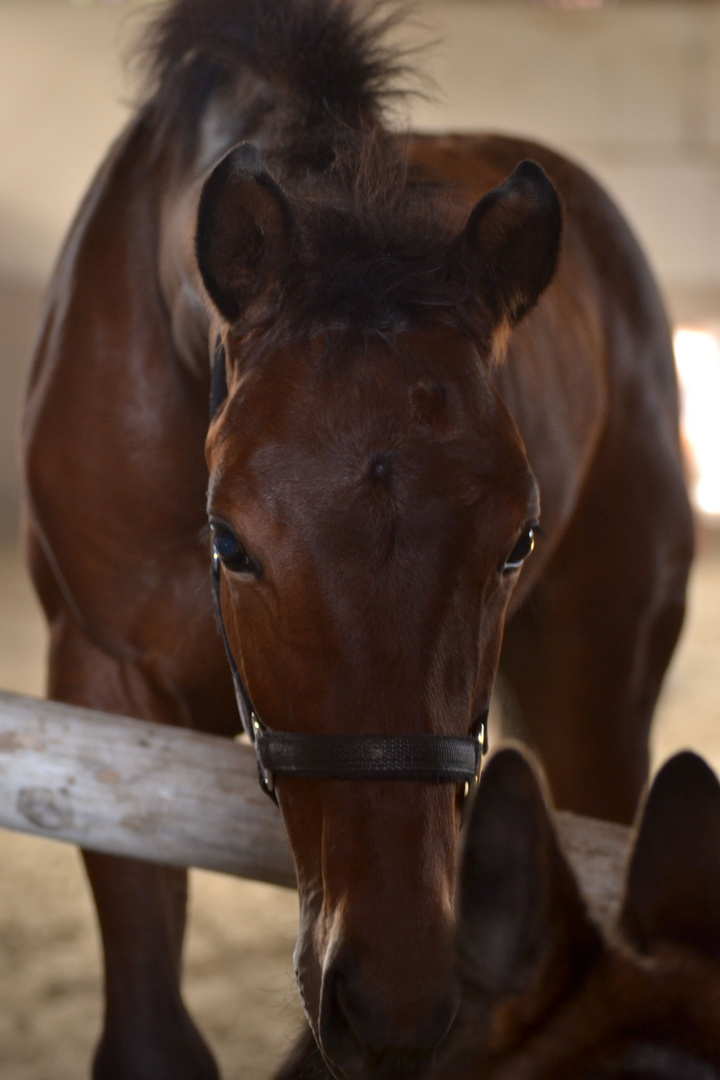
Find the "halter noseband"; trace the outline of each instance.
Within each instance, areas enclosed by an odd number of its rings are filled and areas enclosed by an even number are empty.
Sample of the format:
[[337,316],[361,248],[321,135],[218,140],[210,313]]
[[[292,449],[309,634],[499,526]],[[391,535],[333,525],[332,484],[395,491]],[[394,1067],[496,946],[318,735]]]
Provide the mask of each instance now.
[[243,728],[256,751],[260,787],[276,802],[275,778],[281,776],[320,779],[363,780],[415,780],[433,783],[465,784],[465,794],[478,782],[483,756],[487,751],[487,711],[477,724],[476,734],[462,737],[427,734],[392,735],[340,735],[293,733],[272,730],[262,721],[254,708],[230,648],[222,613],[220,597],[220,557],[213,547],[212,579],[220,630],[233,677],[238,708]]

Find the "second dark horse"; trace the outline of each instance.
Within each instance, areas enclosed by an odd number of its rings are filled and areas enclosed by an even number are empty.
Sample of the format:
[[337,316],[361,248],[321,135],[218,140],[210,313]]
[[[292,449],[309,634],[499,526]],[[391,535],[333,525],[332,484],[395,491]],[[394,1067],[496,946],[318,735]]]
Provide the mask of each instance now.
[[[499,137],[409,136],[389,131],[382,110],[401,59],[384,45],[380,26],[344,0],[176,0],[161,12],[150,42],[153,90],[101,168],[76,218],[52,284],[26,410],[28,547],[33,575],[51,627],[49,694],[62,701],[232,735],[239,725],[209,582],[211,543],[220,554],[220,599],[230,647],[258,713],[272,728],[288,732],[468,735],[486,712],[499,666],[514,716],[541,755],[558,806],[629,822],[648,769],[648,725],[680,625],[693,538],[680,461],[673,359],[665,316],[645,261],[611,201],[579,168],[542,147]],[[328,1062],[347,1077],[412,1075],[433,1053],[457,1011],[452,915],[461,791],[448,782],[278,779],[276,790],[297,868],[302,918],[295,965],[308,1018]],[[184,873],[87,853],[105,952],[107,1010],[94,1065],[96,1080],[208,1080],[217,1070],[182,1001],[179,988],[185,909]],[[207,419],[214,356],[213,416]]]

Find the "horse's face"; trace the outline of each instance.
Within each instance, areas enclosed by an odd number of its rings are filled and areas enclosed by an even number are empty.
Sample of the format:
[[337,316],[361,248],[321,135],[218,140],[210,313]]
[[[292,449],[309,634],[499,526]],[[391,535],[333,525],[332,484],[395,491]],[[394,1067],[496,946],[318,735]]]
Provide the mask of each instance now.
[[[347,357],[330,369],[317,357],[280,353],[256,363],[230,362],[230,395],[209,433],[210,517],[222,538],[244,554],[229,558],[222,586],[223,610],[230,644],[258,712],[270,727],[298,732],[467,734],[488,706],[501,640],[504,612],[539,512],[537,492],[518,434],[468,342],[439,330],[405,335],[392,355],[385,347]],[[307,1007],[329,1052],[342,1045],[342,1061],[356,1037],[378,1045],[414,1046],[420,1032],[431,1047],[448,1025],[454,1012],[450,940],[458,793],[451,786],[395,782],[317,782],[277,779],[278,792],[297,866],[303,917],[297,967]]]
[[[377,335],[352,348],[328,332],[296,346],[271,346],[263,335],[224,330],[226,395],[208,434],[209,512],[223,562],[221,601],[229,644],[257,711],[271,729],[296,732],[347,734],[426,733],[468,735],[488,706],[501,643],[504,613],[539,515],[538,494],[518,433],[492,385],[487,358],[479,355],[469,336],[440,325],[396,330],[391,343]],[[457,1005],[452,920],[459,797],[453,785],[400,781],[337,781],[277,778],[277,791],[297,869],[302,919],[295,963],[307,1013],[329,1062],[348,1075],[413,1072],[427,1059],[453,1021]],[[230,324],[244,279],[235,257],[227,262],[227,235],[208,241],[208,207],[228,203],[227,183],[213,173],[201,204],[198,254],[207,289]],[[251,211],[262,220],[262,236],[282,235],[287,207],[264,204],[267,173],[258,187],[250,172]]]

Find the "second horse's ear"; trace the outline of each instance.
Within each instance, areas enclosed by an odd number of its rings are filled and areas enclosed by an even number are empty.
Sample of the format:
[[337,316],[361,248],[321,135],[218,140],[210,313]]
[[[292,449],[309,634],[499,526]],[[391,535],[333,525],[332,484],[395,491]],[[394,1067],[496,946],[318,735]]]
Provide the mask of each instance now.
[[231,150],[215,168],[204,184],[199,204],[195,243],[198,266],[208,295],[227,322],[235,322],[254,299],[267,289],[287,256],[292,236],[292,211],[286,195],[266,170],[256,147],[247,142]]
[[474,208],[456,246],[456,257],[462,270],[489,305],[497,325],[515,326],[536,303],[555,273],[562,235],[562,209],[556,189],[541,166],[532,161],[526,160],[519,163],[507,180],[486,194]]
[[460,972],[467,987],[479,993],[491,1010],[509,997],[524,996],[526,1016],[546,1009],[595,958],[601,946],[599,935],[589,918],[574,877],[561,850],[538,777],[527,755],[512,746],[499,750],[484,768],[467,831],[459,884],[458,941]]
[[658,773],[646,801],[628,877],[627,891],[620,923],[625,932],[642,952],[651,951],[654,945],[664,941],[682,945],[720,964],[720,783],[708,765],[696,754],[686,751],[672,757]]

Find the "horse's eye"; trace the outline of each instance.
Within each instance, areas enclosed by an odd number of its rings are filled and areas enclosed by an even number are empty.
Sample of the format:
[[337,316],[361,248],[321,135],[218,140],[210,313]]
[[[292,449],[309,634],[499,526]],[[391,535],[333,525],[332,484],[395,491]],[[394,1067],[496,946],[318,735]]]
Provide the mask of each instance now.
[[502,574],[510,574],[520,569],[523,563],[533,550],[535,545],[535,538],[537,529],[537,525],[531,525],[526,527],[522,535],[515,545],[502,567]]
[[256,572],[256,568],[237,536],[227,525],[213,524],[214,538],[214,549],[225,567],[231,572]]

